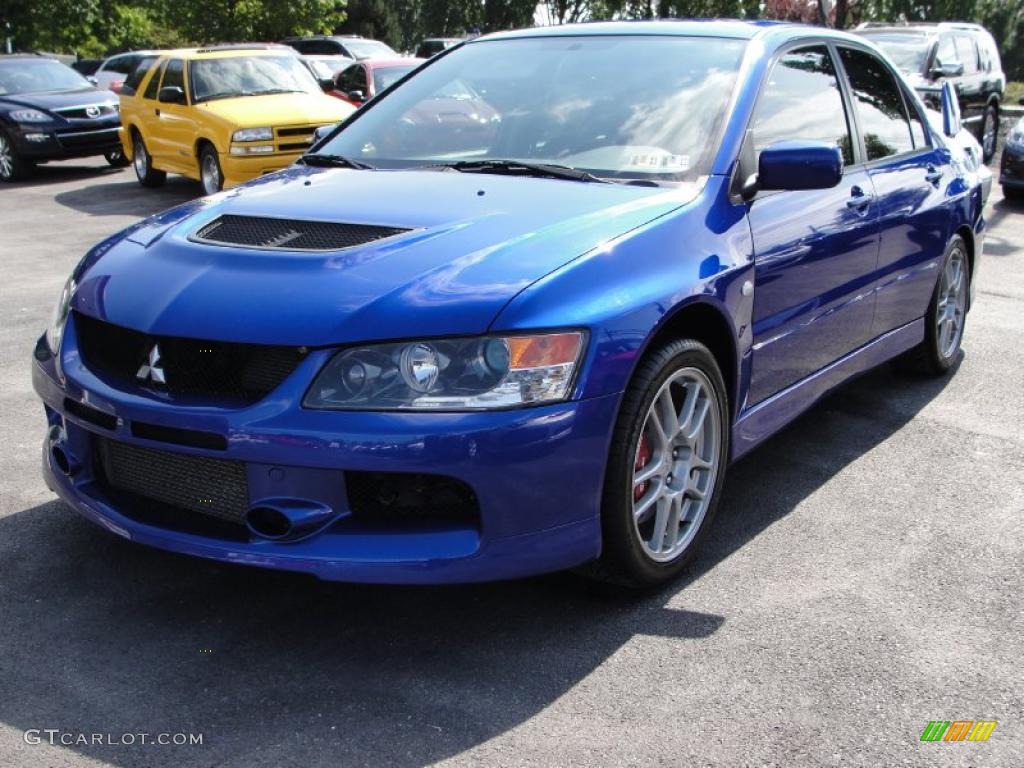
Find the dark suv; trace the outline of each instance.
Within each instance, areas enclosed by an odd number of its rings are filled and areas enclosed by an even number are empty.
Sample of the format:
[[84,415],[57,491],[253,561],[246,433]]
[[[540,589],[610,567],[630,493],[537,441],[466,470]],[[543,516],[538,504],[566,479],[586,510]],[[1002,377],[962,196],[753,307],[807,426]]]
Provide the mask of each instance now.
[[346,36],[338,35],[330,36],[323,35],[319,36],[285,38],[280,42],[293,48],[303,55],[339,55],[358,60],[374,58],[396,58],[400,55],[387,44],[377,40],[355,36]]
[[989,162],[995,153],[998,137],[1000,105],[1006,84],[997,45],[987,30],[976,24],[958,23],[884,25],[867,23],[860,26],[856,31],[880,47],[904,73],[908,80],[929,107],[938,108],[942,83],[947,80],[953,83],[959,96],[964,124],[973,130],[983,148],[985,161]]

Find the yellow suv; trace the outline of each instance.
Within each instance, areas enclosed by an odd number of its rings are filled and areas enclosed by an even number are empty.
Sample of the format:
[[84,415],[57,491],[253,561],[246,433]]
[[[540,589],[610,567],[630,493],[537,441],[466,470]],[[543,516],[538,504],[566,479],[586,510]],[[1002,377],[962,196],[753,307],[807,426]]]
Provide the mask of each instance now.
[[312,142],[315,129],[344,120],[355,108],[325,93],[293,51],[282,46],[226,46],[217,48],[166,51],[148,62],[149,70],[120,96],[121,140],[126,156],[131,159],[139,182],[144,186],[158,186],[164,182],[168,171],[199,180],[207,195],[290,165]]

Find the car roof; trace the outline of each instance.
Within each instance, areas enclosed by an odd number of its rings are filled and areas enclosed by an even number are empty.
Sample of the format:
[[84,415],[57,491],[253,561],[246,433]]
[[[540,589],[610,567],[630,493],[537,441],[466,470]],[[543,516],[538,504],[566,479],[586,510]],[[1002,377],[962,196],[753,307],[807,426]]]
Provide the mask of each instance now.
[[226,45],[211,46],[200,48],[187,48],[158,51],[153,53],[165,57],[182,58],[190,60],[228,58],[246,56],[274,55],[284,53],[298,57],[297,52],[289,46],[276,44],[232,44]]
[[46,61],[53,61],[58,63],[62,63],[57,59],[46,55],[30,53],[16,53],[12,54],[0,54],[0,62],[9,61],[25,60]]
[[359,60],[358,63],[366,66],[370,69],[382,69],[403,66],[417,66],[425,61],[425,59],[412,57],[404,57],[400,58],[375,58]]
[[925,36],[930,36],[944,30],[958,30],[970,32],[987,32],[983,26],[968,22],[932,22],[886,23],[866,22],[859,25],[854,31],[861,33],[881,32],[886,33],[900,32]]

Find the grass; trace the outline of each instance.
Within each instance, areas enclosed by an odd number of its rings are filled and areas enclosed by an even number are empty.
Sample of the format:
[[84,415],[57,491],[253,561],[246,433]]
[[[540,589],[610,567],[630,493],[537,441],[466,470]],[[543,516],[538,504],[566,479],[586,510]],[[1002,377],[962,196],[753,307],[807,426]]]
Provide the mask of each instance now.
[[1024,82],[1008,82],[1003,101],[1007,105],[1017,106],[1020,105],[1020,98],[1024,96]]

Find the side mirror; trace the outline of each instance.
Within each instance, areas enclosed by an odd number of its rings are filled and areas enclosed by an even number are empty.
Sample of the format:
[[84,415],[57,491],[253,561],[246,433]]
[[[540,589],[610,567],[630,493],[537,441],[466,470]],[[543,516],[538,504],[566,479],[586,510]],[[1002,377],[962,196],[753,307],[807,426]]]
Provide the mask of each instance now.
[[843,173],[843,161],[840,149],[837,145],[816,141],[790,140],[773,143],[761,151],[758,163],[757,187],[761,190],[808,190],[833,188],[840,183]]
[[175,86],[169,86],[167,87],[162,87],[159,92],[158,97],[159,102],[170,104],[186,104],[185,94],[182,88]]
[[318,79],[319,85],[324,92],[329,92],[335,89],[335,85],[333,77],[322,77]]
[[962,129],[962,120],[958,97],[952,84],[946,81],[941,88],[941,108],[943,132],[945,136],[952,138],[959,134]]
[[325,138],[337,127],[338,123],[324,125],[319,127],[314,130],[313,139],[313,143],[317,143]]
[[365,101],[365,93],[361,90],[352,90],[347,93],[347,98],[351,101],[361,103]]
[[933,68],[933,76],[938,77],[957,77],[963,75],[964,71],[964,67],[962,63],[957,62],[955,63],[950,63],[940,64]]
[[93,76],[89,76],[85,78],[92,86],[97,87],[98,85],[98,79]]

